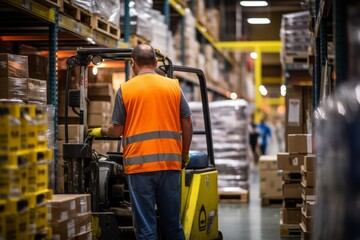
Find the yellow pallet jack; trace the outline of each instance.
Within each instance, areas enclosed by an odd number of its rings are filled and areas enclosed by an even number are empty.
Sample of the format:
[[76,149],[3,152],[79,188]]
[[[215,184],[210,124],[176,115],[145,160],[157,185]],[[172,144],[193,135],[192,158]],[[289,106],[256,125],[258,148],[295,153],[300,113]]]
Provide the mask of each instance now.
[[[127,184],[122,169],[122,153],[106,153],[97,158],[92,149],[92,141],[101,140],[121,140],[108,138],[94,139],[86,137],[87,123],[87,93],[88,79],[87,74],[90,63],[98,65],[105,61],[130,61],[132,49],[84,48],[78,50],[76,55],[67,59],[66,99],[65,104],[73,108],[74,112],[80,116],[79,144],[68,143],[68,137],[67,106],[65,112],[65,143],[63,149],[65,180],[65,193],[90,193],[92,202],[93,227],[93,239],[104,239],[108,240],[115,239],[135,239],[131,218],[130,201]],[[181,220],[187,240],[208,240],[223,239],[222,234],[218,229],[218,209],[217,172],[214,162],[214,155],[205,75],[200,69],[173,65],[171,60],[156,50],[158,62],[162,65],[158,67],[171,79],[175,72],[183,72],[195,74],[199,81],[205,129],[194,130],[193,134],[206,135],[207,152],[190,151],[190,161],[186,169],[182,170],[181,203]],[[80,66],[80,89],[75,91],[68,89],[71,69]],[[161,240],[161,223],[160,221],[158,235]]]

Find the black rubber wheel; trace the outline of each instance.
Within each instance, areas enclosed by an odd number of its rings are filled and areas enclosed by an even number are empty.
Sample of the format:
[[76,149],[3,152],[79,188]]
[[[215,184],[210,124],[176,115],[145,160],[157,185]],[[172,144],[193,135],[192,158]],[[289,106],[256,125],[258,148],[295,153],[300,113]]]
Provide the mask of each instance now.
[[223,235],[221,231],[218,231],[218,235],[217,240],[223,240]]

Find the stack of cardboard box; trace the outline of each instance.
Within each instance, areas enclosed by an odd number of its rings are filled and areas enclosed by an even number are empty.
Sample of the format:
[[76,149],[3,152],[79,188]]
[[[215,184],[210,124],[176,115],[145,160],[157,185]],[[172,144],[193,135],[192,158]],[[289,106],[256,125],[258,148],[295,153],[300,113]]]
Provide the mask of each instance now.
[[277,169],[277,157],[272,155],[264,155],[259,158],[259,165],[260,187],[260,196],[262,200],[262,206],[267,206],[282,203],[282,172]]
[[302,218],[301,209],[303,201],[302,197],[303,189],[301,182],[301,166],[304,165],[305,159],[309,154],[313,153],[312,138],[310,134],[288,134],[288,153],[278,153],[278,169],[283,171],[282,177],[283,179],[283,208],[281,209],[280,232],[281,237],[285,237],[300,236],[300,223]]
[[29,75],[28,66],[28,57],[22,55],[8,54],[2,53],[0,56],[0,99],[14,99],[27,100],[27,79]]
[[301,230],[301,239],[306,240],[311,239],[312,235],[313,215],[313,211],[315,204],[316,199],[315,196],[316,177],[315,173],[316,171],[315,167],[316,165],[315,163],[316,159],[314,155],[309,155],[305,157],[304,165],[301,168],[301,173],[302,179],[301,183],[302,187],[302,197],[303,201],[302,210],[302,220],[300,224]]
[[[88,127],[91,128],[107,126],[111,123],[115,94],[111,84],[109,83],[93,83],[89,84],[88,97],[90,101],[88,108]],[[92,147],[96,150],[101,153],[105,153],[111,151],[116,151],[117,143],[116,141],[94,141]]]
[[[63,145],[65,142],[65,125],[60,124],[59,126],[58,124],[58,135],[57,144],[58,152],[57,156],[58,160],[57,162],[57,166],[58,172],[57,170],[57,175],[58,193],[64,193],[64,170],[63,149]],[[68,143],[79,143],[79,137],[80,125],[73,124],[69,124],[68,127]]]
[[52,229],[53,239],[63,240],[72,239],[92,239],[91,224],[91,209],[90,194],[58,194],[53,196],[53,200],[49,201],[48,217],[49,215],[49,224]]

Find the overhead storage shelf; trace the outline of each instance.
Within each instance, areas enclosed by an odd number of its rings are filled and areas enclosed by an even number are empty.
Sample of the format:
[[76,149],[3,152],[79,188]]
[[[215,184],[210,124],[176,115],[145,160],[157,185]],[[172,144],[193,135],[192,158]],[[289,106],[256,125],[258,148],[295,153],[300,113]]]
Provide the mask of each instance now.
[[[128,45],[123,43],[114,37],[112,37],[101,32],[76,20],[61,13],[58,13],[59,21],[59,26],[60,30],[65,30],[70,34],[76,36],[81,42],[81,46],[91,45],[89,46],[97,45],[105,47],[114,48],[128,46]],[[23,12],[28,13],[31,17],[35,17],[42,21],[50,24],[55,22],[56,12],[56,8],[54,8],[42,5],[34,1],[28,0],[2,0],[7,4]],[[59,34],[59,43],[62,40],[61,35],[65,32],[63,31]],[[20,30],[17,34],[18,36],[22,34]],[[37,35],[36,29],[32,34]],[[9,19],[9,25],[11,25],[11,19]],[[61,42],[58,46],[61,47]]]
[[[233,66],[237,65],[236,64],[236,62],[226,53],[218,48],[217,48],[215,39],[210,35],[206,27],[204,26],[197,20],[196,23],[196,27],[197,29],[202,35],[217,51],[219,53]],[[183,5],[179,3],[175,0],[169,0],[169,4],[182,16],[184,16],[186,11]]]

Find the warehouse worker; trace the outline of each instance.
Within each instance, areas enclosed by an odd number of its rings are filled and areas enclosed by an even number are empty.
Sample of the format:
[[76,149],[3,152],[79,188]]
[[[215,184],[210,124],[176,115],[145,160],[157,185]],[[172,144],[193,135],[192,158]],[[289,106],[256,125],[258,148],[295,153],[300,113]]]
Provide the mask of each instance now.
[[189,161],[189,150],[192,137],[192,124],[190,108],[180,88],[178,81],[156,74],[157,61],[154,49],[150,45],[142,44],[134,48],[132,52],[132,67],[135,77],[122,84],[117,92],[114,110],[112,118],[112,124],[108,127],[90,129],[88,134],[94,136],[122,137],[124,164],[124,171],[127,177],[131,197],[131,201],[134,218],[135,233],[138,240],[148,240],[157,239],[157,222],[155,210],[156,204],[162,227],[162,232],[164,239],[179,240],[185,239],[184,232],[180,220],[180,170],[186,166]]
[[262,117],[259,124],[257,126],[258,131],[259,135],[259,139],[258,143],[260,147],[261,153],[263,155],[267,154],[266,153],[268,142],[268,138],[270,138],[272,134],[271,131],[270,127],[265,123],[266,117]]

